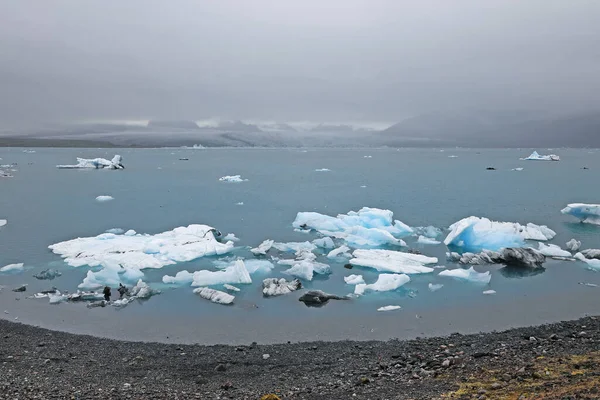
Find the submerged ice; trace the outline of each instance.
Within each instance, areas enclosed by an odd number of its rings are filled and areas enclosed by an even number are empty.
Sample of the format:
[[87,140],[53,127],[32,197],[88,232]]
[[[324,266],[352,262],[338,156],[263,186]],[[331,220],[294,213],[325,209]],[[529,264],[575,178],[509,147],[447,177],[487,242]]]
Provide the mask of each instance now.
[[581,222],[593,224],[600,225],[600,204],[571,203],[561,210],[562,214],[570,215],[574,217],[579,219]]

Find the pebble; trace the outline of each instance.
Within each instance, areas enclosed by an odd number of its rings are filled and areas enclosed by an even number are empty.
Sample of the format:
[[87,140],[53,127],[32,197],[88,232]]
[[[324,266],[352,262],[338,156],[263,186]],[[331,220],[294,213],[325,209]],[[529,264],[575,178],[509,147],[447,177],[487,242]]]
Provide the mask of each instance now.
[[442,363],[442,367],[447,368],[450,366],[450,361],[449,359],[445,359]]
[[215,370],[218,372],[225,372],[227,369],[225,365],[224,364],[220,364],[216,366]]
[[263,354],[262,357],[265,361],[266,360],[270,358],[270,355],[268,354]]

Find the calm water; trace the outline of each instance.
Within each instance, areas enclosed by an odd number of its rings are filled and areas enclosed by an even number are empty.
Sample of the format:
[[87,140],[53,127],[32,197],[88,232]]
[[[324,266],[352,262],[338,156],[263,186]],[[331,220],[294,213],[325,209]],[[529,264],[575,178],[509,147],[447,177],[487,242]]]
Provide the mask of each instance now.
[[[134,229],[141,233],[156,233],[192,223],[210,224],[225,233],[232,232],[241,239],[235,256],[252,257],[244,246],[254,246],[269,238],[282,242],[312,240],[317,236],[294,232],[291,224],[298,211],[314,211],[334,215],[367,206],[393,210],[395,218],[411,226],[432,225],[443,228],[471,214],[503,221],[545,224],[558,233],[552,243],[562,246],[573,237],[583,241],[583,248],[600,248],[600,227],[584,225],[559,213],[568,202],[600,202],[599,174],[600,158],[595,150],[554,150],[563,158],[561,162],[520,162],[531,150],[430,150],[354,149],[350,150],[216,149],[204,150],[164,149],[115,150],[81,149],[36,149],[36,153],[25,153],[20,149],[0,148],[0,164],[18,163],[14,178],[0,180],[0,218],[8,219],[8,225],[0,229],[0,265],[23,261],[28,269],[20,275],[0,275],[0,309],[8,311],[2,317],[64,330],[140,340],[216,343],[271,342],[324,339],[380,339],[496,329],[575,317],[599,311],[600,288],[578,285],[579,281],[600,284],[600,276],[578,262],[548,261],[544,273],[529,277],[506,276],[498,265],[477,268],[493,272],[490,286],[486,287],[439,278],[437,273],[412,277],[412,282],[399,292],[367,295],[349,302],[334,302],[320,309],[308,308],[298,301],[298,294],[269,299],[261,298],[259,275],[253,277],[255,284],[244,287],[232,307],[219,306],[200,299],[186,286],[171,291],[160,283],[162,276],[184,269],[191,271],[212,267],[213,257],[146,272],[146,281],[164,290],[163,295],[120,309],[89,309],[77,304],[48,305],[47,300],[34,300],[10,291],[13,286],[28,282],[27,295],[54,286],[72,292],[85,276],[86,268],[75,269],[67,266],[47,249],[47,245],[81,236],[95,236],[110,228]],[[349,271],[340,264],[330,263],[334,272],[304,285],[339,294],[350,293],[354,287],[345,285],[342,278],[350,273],[362,273],[368,282],[375,281],[377,274],[366,269]],[[77,156],[111,158],[115,152],[123,155],[126,171],[57,170],[54,165],[74,163]],[[445,263],[445,246],[417,245],[414,238],[405,238],[409,245]],[[31,274],[49,267],[61,269],[63,276],[53,281],[37,281]],[[240,174],[249,181],[236,184],[217,181],[220,176]],[[402,305],[402,311],[377,314],[378,306]],[[94,201],[97,195],[112,195],[116,200],[102,204]],[[444,283],[442,290],[429,293],[427,283]],[[482,296],[484,289],[496,289],[496,296]],[[280,276],[285,267],[277,265],[271,276]],[[330,168],[331,172],[314,172],[320,168]],[[523,172],[510,170],[522,166]]]

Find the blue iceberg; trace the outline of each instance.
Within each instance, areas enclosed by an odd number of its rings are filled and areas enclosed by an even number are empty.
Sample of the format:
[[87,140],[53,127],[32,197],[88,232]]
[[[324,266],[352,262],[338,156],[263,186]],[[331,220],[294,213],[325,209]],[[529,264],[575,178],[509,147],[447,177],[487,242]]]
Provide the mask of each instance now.
[[600,204],[571,203],[573,204],[568,204],[565,208],[561,210],[562,214],[570,215],[579,219],[581,222],[593,224],[600,225]]

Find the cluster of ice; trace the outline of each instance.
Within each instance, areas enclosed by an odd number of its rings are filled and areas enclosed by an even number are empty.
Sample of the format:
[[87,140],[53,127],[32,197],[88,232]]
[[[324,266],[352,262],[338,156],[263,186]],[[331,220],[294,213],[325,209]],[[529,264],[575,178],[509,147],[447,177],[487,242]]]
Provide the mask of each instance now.
[[544,225],[541,226],[530,223],[524,226],[517,223],[492,221],[486,218],[481,218],[473,216],[463,219],[449,226],[451,231],[443,242],[450,247],[460,248],[464,251],[476,252],[484,250],[498,250],[502,248],[513,247],[521,247],[525,246],[525,240],[531,240],[544,241],[552,239],[556,233]]
[[405,274],[380,274],[376,282],[371,284],[357,284],[355,287],[354,294],[359,295],[363,295],[367,291],[377,291],[381,292],[386,291],[391,291],[395,290],[404,285],[410,281],[410,277]]
[[350,253],[350,248],[344,245],[332,250],[327,254],[327,258],[333,259],[346,258],[351,258],[352,256]]
[[279,279],[275,278],[268,278],[263,281],[263,296],[268,297],[283,295],[287,294],[302,288],[301,280],[295,279],[291,281],[287,281],[283,278]]
[[536,151],[534,151],[531,155],[525,158],[522,158],[522,160],[526,160],[545,161],[560,161],[560,157],[556,155],[552,154],[548,155],[541,155]]
[[22,263],[16,263],[14,264],[9,264],[5,266],[0,268],[0,272],[22,272],[24,269],[24,264]]
[[357,275],[353,274],[343,278],[346,284],[354,285],[361,284],[363,284],[365,283],[364,279],[362,275]]
[[441,242],[437,240],[421,235],[418,238],[417,243],[421,244],[434,245],[440,244]]
[[354,251],[353,257],[349,262],[351,265],[356,266],[372,268],[382,272],[388,272],[404,274],[414,274],[429,273],[433,271],[433,268],[424,266],[437,263],[438,259],[434,257],[429,257],[418,254],[414,254],[388,250],[360,249]]
[[406,243],[398,238],[410,235],[414,232],[410,227],[398,220],[393,221],[393,211],[365,207],[357,212],[352,211],[347,214],[341,214],[336,217],[329,216],[314,212],[299,212],[293,224],[294,228],[303,230],[310,229],[315,230],[323,235],[344,240],[348,245],[356,247],[379,247],[385,245],[395,245],[406,246]]
[[232,242],[221,243],[214,237],[221,235],[213,228],[206,225],[190,225],[186,227],[179,227],[172,230],[153,235],[139,234],[131,230],[121,235],[110,233],[106,233],[93,237],[79,238],[51,245],[49,247],[54,253],[62,256],[66,263],[74,267],[86,266],[119,267],[137,270],[151,268],[160,268],[167,265],[190,261],[203,256],[223,255],[231,251],[234,247]]
[[241,175],[233,175],[231,176],[224,176],[220,178],[219,177],[219,181],[237,183],[247,181],[247,179],[243,179],[242,180]]
[[377,311],[381,312],[388,311],[392,311],[401,309],[401,306],[395,305],[387,305],[389,306],[384,306],[377,309]]
[[201,297],[214,303],[226,305],[232,304],[235,298],[235,297],[227,293],[217,290],[206,287],[200,287],[202,288],[197,288],[192,291]]
[[567,248],[571,251],[574,252],[578,251],[581,247],[581,241],[579,241],[573,238],[566,243]]
[[93,169],[113,169],[113,170],[125,168],[122,163],[122,158],[120,155],[116,155],[110,160],[99,158],[91,159],[77,158],[77,164],[73,165],[57,165],[57,168],[64,169],[77,169],[81,168],[84,169],[88,168]]
[[114,197],[107,195],[101,195],[96,197],[96,201],[101,202],[105,202],[109,201],[114,200]]
[[473,267],[467,269],[458,268],[451,270],[445,270],[440,272],[439,275],[440,276],[452,277],[457,279],[464,280],[477,283],[487,284],[490,282],[491,278],[490,272],[488,271],[481,273],[475,271]]
[[600,204],[573,203],[568,205],[560,211],[563,214],[570,215],[579,219],[581,222],[600,225]]
[[570,252],[562,249],[558,246],[553,244],[545,244],[540,242],[538,251],[544,255],[548,257],[571,258],[572,256]]
[[0,178],[11,178],[14,176],[9,173],[1,169],[0,170]]

